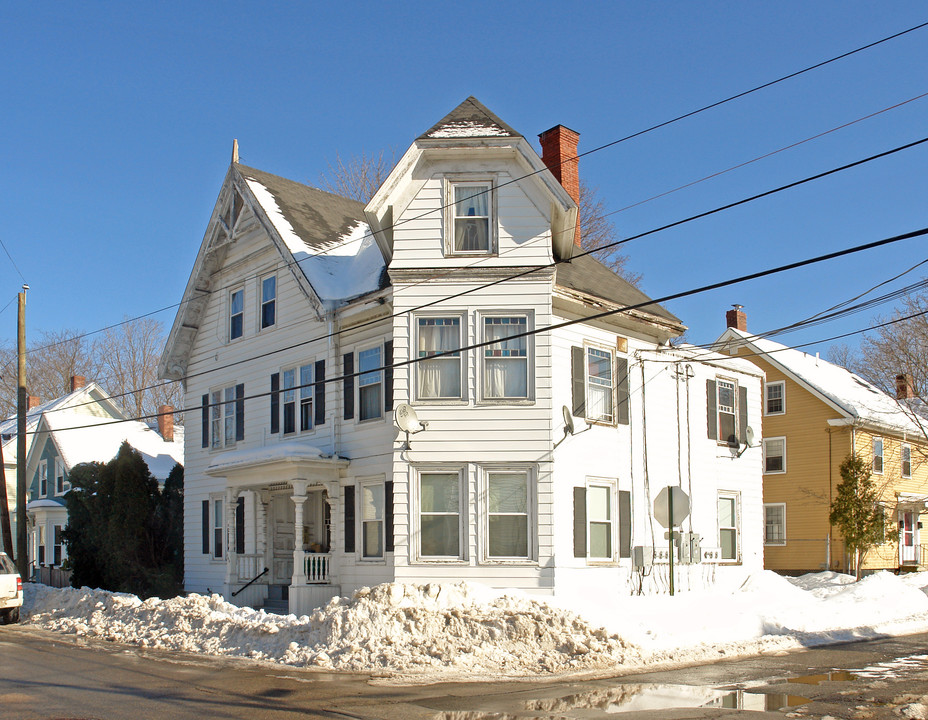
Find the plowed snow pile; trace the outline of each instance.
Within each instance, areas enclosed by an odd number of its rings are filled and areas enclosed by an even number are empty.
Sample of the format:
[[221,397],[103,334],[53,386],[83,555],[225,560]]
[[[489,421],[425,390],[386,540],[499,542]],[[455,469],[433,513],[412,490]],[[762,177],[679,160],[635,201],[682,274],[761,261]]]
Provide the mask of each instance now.
[[679,594],[675,596],[585,598],[571,603],[558,598],[547,603],[512,591],[506,593],[475,584],[387,584],[359,590],[350,598],[338,598],[306,617],[282,616],[231,605],[217,595],[143,601],[135,596],[88,589],[56,589],[27,583],[23,621],[46,629],[156,648],[269,661],[290,665],[423,677],[506,677],[584,671],[606,671],[695,662],[874,637],[878,635],[928,632],[928,572],[898,577],[884,572],[855,583],[850,577],[827,572],[788,580],[767,571],[753,575],[738,591]]

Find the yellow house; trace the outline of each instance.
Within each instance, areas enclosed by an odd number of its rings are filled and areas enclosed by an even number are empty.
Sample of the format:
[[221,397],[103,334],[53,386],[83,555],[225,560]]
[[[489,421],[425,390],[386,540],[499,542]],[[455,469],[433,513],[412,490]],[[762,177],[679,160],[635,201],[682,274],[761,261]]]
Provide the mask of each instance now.
[[852,452],[870,462],[886,518],[886,543],[870,550],[863,559],[862,570],[910,570],[928,568],[928,536],[922,528],[922,516],[928,514],[928,443],[925,425],[911,409],[912,386],[903,375],[897,379],[897,397],[892,397],[849,371],[817,357],[746,332],[746,314],[738,308],[727,313],[728,328],[717,341],[723,352],[749,358],[766,373],[764,397],[762,438],[764,457],[763,476],[765,568],[789,575],[826,570],[854,572],[854,558],[847,555],[840,533],[829,524],[830,506],[841,479],[839,465]]

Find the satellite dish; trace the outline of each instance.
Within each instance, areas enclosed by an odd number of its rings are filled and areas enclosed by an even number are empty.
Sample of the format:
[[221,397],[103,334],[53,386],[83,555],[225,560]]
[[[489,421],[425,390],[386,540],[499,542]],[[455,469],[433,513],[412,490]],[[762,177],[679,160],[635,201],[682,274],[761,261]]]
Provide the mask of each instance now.
[[562,414],[564,419],[565,429],[565,435],[569,434],[572,435],[575,433],[575,428],[573,418],[570,410],[565,404],[562,408]]
[[745,438],[746,444],[750,447],[754,447],[755,439],[755,434],[753,429],[750,425],[745,428]]
[[395,423],[398,428],[408,434],[414,434],[422,431],[426,429],[427,423],[420,421],[414,408],[410,405],[405,403],[397,406],[395,413]]

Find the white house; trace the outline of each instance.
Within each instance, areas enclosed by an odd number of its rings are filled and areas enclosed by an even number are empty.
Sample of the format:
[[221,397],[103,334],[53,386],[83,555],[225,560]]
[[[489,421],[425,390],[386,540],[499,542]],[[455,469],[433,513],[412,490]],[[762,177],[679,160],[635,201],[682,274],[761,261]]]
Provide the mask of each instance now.
[[[367,206],[239,164],[236,147],[162,358],[161,376],[185,381],[186,407],[201,407],[200,422],[190,425],[185,460],[185,566],[187,591],[216,591],[241,604],[281,603],[300,613],[356,588],[387,581],[472,581],[544,594],[658,592],[668,589],[668,541],[651,511],[664,486],[680,486],[692,499],[692,511],[682,525],[675,553],[677,589],[739,581],[762,566],[760,450],[745,445],[748,423],[759,428],[762,373],[746,361],[666,345],[686,329],[678,319],[589,256],[578,256],[576,133],[560,125],[542,134],[544,161],[524,137],[470,97],[415,141]],[[394,413],[409,406],[419,418],[407,418],[408,435],[396,427]]]

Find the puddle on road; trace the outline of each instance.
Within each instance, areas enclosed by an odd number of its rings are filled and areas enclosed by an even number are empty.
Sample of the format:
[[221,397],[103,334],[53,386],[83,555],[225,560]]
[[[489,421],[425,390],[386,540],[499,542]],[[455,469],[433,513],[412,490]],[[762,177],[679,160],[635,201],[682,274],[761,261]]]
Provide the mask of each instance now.
[[840,670],[822,674],[814,674],[792,678],[788,678],[786,682],[810,685],[818,685],[824,682],[848,682],[859,679],[859,676],[853,672]]

